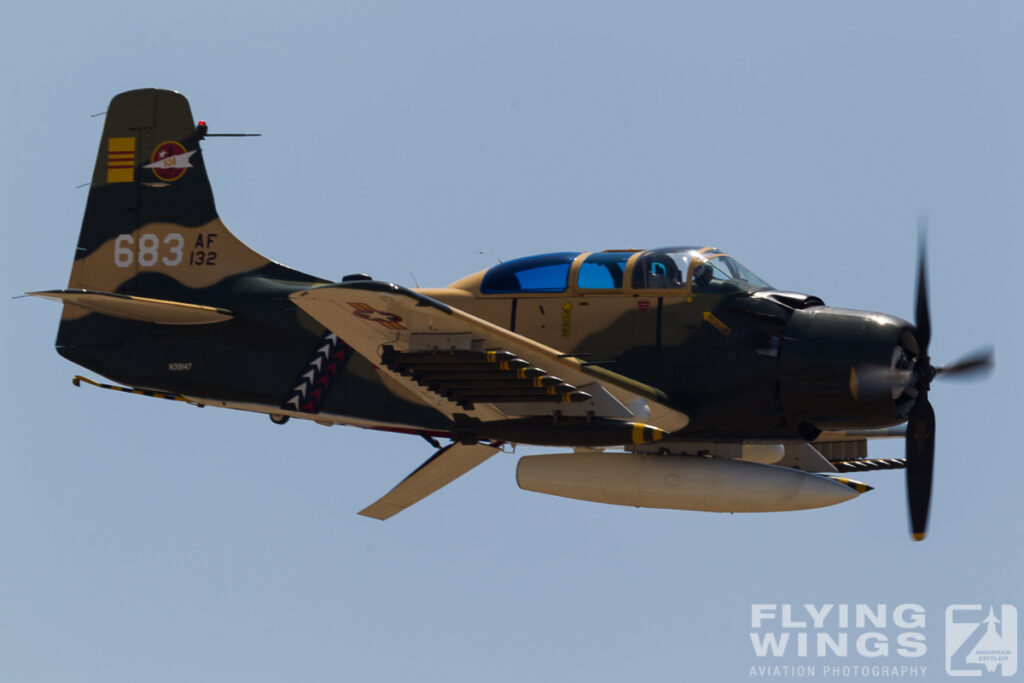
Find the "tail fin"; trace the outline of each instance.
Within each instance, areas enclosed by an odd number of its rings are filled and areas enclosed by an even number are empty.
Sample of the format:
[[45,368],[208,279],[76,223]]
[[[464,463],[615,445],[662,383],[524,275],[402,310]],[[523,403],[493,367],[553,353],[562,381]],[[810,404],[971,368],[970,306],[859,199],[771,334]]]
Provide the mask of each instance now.
[[[272,262],[240,242],[219,219],[199,144],[206,126],[195,126],[187,99],[177,92],[155,89],[139,89],[115,95],[108,109],[68,289],[172,299],[195,303],[210,299],[210,290],[235,275],[258,272],[268,277],[303,282],[320,280]],[[86,314],[84,309],[66,305],[64,320]]]

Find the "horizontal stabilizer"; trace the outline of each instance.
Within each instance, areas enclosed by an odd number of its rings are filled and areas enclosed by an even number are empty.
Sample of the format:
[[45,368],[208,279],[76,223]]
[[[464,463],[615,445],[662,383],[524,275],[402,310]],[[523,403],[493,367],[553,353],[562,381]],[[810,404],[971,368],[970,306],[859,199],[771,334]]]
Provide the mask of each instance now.
[[133,296],[123,294],[85,290],[47,290],[49,291],[27,292],[28,295],[51,299],[82,307],[90,311],[114,317],[145,322],[168,325],[198,325],[222,322],[233,318],[232,312],[226,309],[174,301]]
[[358,514],[380,520],[387,519],[431,494],[485,461],[499,451],[498,447],[481,443],[467,445],[456,442],[440,450],[389,492]]

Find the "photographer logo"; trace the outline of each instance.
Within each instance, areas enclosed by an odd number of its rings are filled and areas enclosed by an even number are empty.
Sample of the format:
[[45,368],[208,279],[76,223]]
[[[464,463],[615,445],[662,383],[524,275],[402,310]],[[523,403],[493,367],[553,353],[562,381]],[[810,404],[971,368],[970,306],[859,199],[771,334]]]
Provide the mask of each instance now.
[[946,608],[946,651],[945,655],[946,671],[950,676],[969,676],[976,677],[993,674],[1009,677],[1017,672],[1017,638],[1018,616],[1016,608],[1008,603],[999,606],[974,604],[955,604]]

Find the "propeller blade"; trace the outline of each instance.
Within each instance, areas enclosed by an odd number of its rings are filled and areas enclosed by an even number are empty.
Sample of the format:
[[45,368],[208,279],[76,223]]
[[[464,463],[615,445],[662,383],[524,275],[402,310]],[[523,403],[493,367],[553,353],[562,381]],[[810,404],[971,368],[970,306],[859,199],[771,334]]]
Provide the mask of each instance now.
[[931,333],[926,270],[926,244],[927,220],[923,215],[919,220],[918,270],[915,318],[916,335],[921,357],[927,357]]
[[916,541],[923,540],[926,535],[933,474],[935,435],[935,414],[925,391],[918,397],[909,417],[906,439],[906,475],[908,499],[912,538]]
[[994,367],[994,349],[990,347],[975,352],[959,359],[955,362],[951,364],[937,368],[937,373],[945,377],[956,376],[968,376],[974,374],[981,374],[986,373]]

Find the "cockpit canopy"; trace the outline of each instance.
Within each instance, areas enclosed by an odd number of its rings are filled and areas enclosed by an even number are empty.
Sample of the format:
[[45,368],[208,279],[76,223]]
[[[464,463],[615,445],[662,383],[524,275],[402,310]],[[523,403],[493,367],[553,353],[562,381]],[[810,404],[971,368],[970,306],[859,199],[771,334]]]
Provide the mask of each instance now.
[[[562,293],[571,289],[588,291],[669,290],[683,290],[694,293],[727,293],[743,291],[750,292],[772,288],[768,284],[732,257],[713,247],[672,247],[643,251],[610,251],[586,253],[562,252],[525,257],[502,263],[484,272],[478,281],[480,294]],[[451,285],[462,289],[476,278],[472,277]]]
[[771,288],[771,286],[744,266],[739,261],[715,248],[674,247],[651,250],[642,253],[634,264],[632,281],[634,289],[680,289],[691,287],[695,292],[708,291],[726,292],[735,291],[745,291],[749,292]]
[[579,254],[575,252],[560,252],[519,258],[499,264],[486,271],[480,286],[481,294],[534,293],[543,293],[564,292],[567,288],[570,269],[573,262]]

